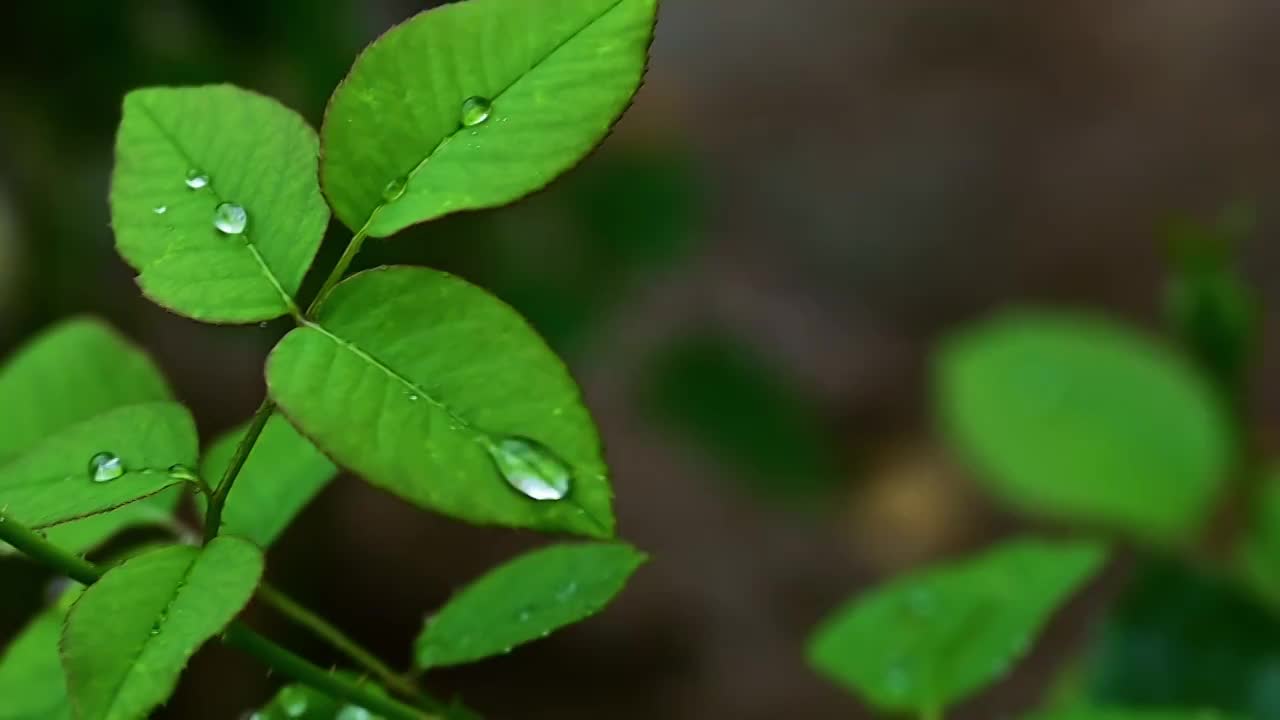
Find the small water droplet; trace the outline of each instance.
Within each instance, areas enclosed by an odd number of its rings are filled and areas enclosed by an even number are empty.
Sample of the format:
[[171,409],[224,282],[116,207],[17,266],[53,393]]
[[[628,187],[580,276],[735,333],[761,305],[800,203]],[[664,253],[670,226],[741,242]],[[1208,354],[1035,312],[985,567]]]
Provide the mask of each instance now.
[[209,177],[202,171],[194,168],[188,171],[185,180],[186,185],[192,189],[201,189],[205,187],[209,184]]
[[166,205],[160,205],[153,208],[153,212],[158,215],[162,215],[166,213],[168,209]]
[[407,177],[398,177],[387,183],[383,190],[382,196],[385,203],[389,203],[393,202],[403,196],[407,186]]
[[167,471],[170,477],[179,480],[193,482],[198,479],[197,473],[191,468],[182,464],[174,464],[169,467]]
[[518,618],[520,622],[528,622],[532,617],[532,613],[529,609],[524,609],[519,612]]
[[288,686],[281,690],[276,701],[287,717],[296,718],[302,717],[308,711],[308,699],[305,691],[299,687]]
[[492,112],[492,104],[489,99],[479,96],[473,96],[463,101],[461,112],[461,122],[464,127],[472,127],[480,124],[488,120]]
[[419,400],[419,396],[416,394],[412,394],[412,393],[407,396],[410,401],[415,401]]
[[152,627],[150,631],[150,636],[157,636],[161,634],[161,629],[159,623],[155,623]]
[[223,202],[215,208],[213,221],[216,228],[224,234],[233,235],[238,235],[244,232],[248,221],[248,215],[243,207],[235,203]]
[[88,465],[89,474],[91,481],[100,483],[112,481],[124,475],[125,469],[122,459],[113,453],[109,452],[100,452],[91,458]]
[[528,438],[507,437],[490,444],[488,449],[500,474],[514,488],[530,499],[542,501],[563,499],[569,492],[572,480],[571,470],[568,465],[548,448]]

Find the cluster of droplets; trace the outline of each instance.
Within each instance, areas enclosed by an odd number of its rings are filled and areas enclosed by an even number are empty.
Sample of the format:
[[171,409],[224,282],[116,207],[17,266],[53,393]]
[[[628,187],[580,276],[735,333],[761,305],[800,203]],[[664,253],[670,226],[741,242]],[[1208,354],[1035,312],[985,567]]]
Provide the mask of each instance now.
[[[242,205],[232,202],[222,202],[215,207],[211,224],[221,233],[230,236],[237,236],[244,233],[248,225],[249,220],[248,213]],[[192,168],[187,173],[184,181],[186,186],[192,190],[202,190],[210,186],[210,178],[208,174],[198,168]],[[168,213],[168,206],[160,205],[153,208],[153,212],[159,216]]]
[[[88,462],[88,478],[95,483],[106,483],[122,477],[129,471],[123,459],[114,452],[102,451],[93,455]],[[199,479],[196,471],[186,465],[180,463],[171,465],[164,471],[172,479],[187,482],[195,482]],[[148,475],[160,472],[159,470],[145,468],[137,470],[139,474]]]
[[[466,128],[471,128],[482,124],[490,118],[493,110],[491,101],[487,98],[480,96],[473,96],[465,99],[461,106],[459,120],[460,124]],[[409,176],[400,176],[389,181],[384,187],[382,193],[382,201],[388,204],[396,201],[404,195],[408,184]]]

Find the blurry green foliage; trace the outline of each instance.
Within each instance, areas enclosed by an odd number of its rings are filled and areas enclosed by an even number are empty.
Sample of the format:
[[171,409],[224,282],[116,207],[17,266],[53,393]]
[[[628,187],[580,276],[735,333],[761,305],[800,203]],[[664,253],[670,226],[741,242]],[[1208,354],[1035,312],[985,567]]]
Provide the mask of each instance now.
[[1126,707],[1178,707],[1209,708],[1261,719],[1280,717],[1280,617],[1223,577],[1168,560],[1144,561],[1130,586],[1112,609],[1088,660],[1090,695],[1095,702]]
[[937,404],[947,437],[978,472],[978,477],[998,497],[1021,510],[1050,517],[1103,526],[1145,539],[1176,543],[1190,540],[1207,516],[1231,465],[1234,449],[1230,422],[1218,396],[1192,366],[1143,336],[1099,318],[1063,313],[1019,311],[1005,313],[959,334],[948,342],[937,358]]
[[809,499],[835,486],[841,479],[839,447],[812,400],[776,364],[747,343],[710,327],[680,337],[661,349],[645,370],[640,400],[652,422],[669,432],[677,433],[748,482],[756,490],[782,498]]

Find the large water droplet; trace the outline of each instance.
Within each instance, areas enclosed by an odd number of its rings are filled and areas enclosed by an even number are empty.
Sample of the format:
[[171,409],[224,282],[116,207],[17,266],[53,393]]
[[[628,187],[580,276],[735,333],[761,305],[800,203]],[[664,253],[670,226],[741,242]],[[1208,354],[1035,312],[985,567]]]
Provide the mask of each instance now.
[[110,452],[100,452],[91,458],[88,465],[89,476],[92,481],[100,483],[114,480],[124,475],[125,471],[124,463],[120,457]]
[[201,189],[205,187],[209,184],[209,177],[204,173],[197,169],[190,169],[187,174],[185,180],[186,185],[192,189]]
[[288,717],[295,718],[301,717],[308,711],[308,698],[306,693],[303,689],[292,686],[288,686],[281,690],[277,698],[278,705]]
[[489,99],[479,96],[474,96],[464,100],[461,111],[461,122],[464,127],[472,127],[480,124],[488,120],[492,112],[492,105]]
[[407,186],[407,177],[398,177],[387,183],[383,190],[382,196],[384,201],[388,203],[393,202],[403,196]]
[[572,481],[572,474],[568,465],[548,448],[528,438],[507,437],[490,444],[489,451],[499,472],[512,487],[531,499],[542,501],[562,499],[569,493]]
[[234,203],[224,202],[216,207],[214,213],[214,226],[223,233],[230,235],[238,235],[244,232],[248,221],[247,213],[243,207]]

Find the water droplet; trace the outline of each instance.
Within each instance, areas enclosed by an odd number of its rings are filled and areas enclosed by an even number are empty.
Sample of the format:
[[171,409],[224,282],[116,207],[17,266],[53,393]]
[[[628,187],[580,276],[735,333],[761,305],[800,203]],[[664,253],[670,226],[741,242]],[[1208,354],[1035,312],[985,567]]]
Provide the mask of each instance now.
[[214,212],[214,226],[223,233],[230,235],[238,235],[244,232],[248,221],[247,213],[243,207],[234,203],[224,202],[217,206]]
[[167,471],[170,477],[179,480],[193,482],[197,480],[198,476],[196,472],[188,466],[181,464],[174,464],[169,467]]
[[157,621],[152,627],[150,631],[150,635],[154,637],[160,635],[161,631],[160,625]]
[[398,177],[387,183],[383,190],[382,196],[385,203],[393,202],[403,196],[407,186],[407,177]]
[[89,476],[92,481],[100,483],[115,480],[125,474],[125,468],[122,459],[113,453],[109,452],[100,452],[91,458],[88,465]]
[[465,100],[462,105],[461,116],[461,122],[464,127],[471,127],[476,126],[488,120],[492,112],[492,105],[489,99],[479,96],[474,96]]
[[419,400],[419,396],[416,394],[412,394],[412,393],[407,396],[410,401],[415,401]]
[[197,169],[192,169],[187,172],[185,183],[190,189],[201,189],[205,187],[209,184],[209,177],[204,173]]
[[374,720],[374,716],[367,710],[361,707],[352,705],[346,705],[335,715],[335,720]]
[[296,718],[301,717],[308,711],[308,698],[305,690],[294,686],[288,686],[281,690],[277,697],[277,702],[287,717]]
[[162,215],[166,213],[168,209],[166,205],[160,205],[153,208],[153,212],[158,215]]
[[572,478],[570,467],[549,449],[533,440],[519,437],[507,437],[490,444],[488,449],[500,474],[514,488],[530,499],[542,501],[563,499],[569,492]]

